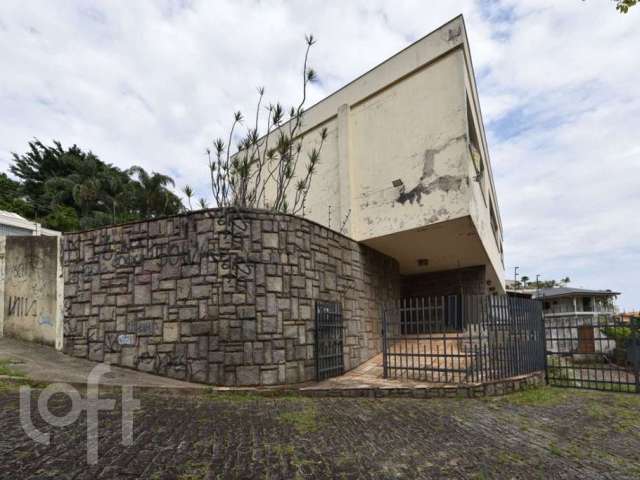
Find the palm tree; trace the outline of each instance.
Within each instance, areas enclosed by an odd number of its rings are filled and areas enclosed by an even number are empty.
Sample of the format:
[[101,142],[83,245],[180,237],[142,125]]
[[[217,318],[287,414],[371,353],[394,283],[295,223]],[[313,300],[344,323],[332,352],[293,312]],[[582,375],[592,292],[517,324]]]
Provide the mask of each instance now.
[[171,177],[155,172],[149,174],[146,170],[139,166],[134,166],[127,170],[128,174],[137,178],[134,182],[136,186],[138,196],[140,213],[142,218],[151,218],[159,216],[177,213],[183,208],[182,204],[178,197],[167,188],[175,186],[175,182]]
[[186,197],[187,197],[189,208],[189,210],[193,210],[191,202],[191,200],[193,196],[193,192],[192,188],[188,185],[185,185],[182,190]]

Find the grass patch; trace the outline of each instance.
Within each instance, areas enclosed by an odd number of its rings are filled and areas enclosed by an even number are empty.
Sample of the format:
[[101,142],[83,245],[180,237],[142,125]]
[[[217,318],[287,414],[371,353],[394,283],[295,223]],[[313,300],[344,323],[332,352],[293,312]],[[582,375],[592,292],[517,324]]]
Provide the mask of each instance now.
[[498,398],[495,401],[521,406],[551,406],[560,404],[568,400],[569,396],[567,392],[557,388],[547,387],[539,387],[525,390],[506,395]]
[[20,378],[6,379],[0,379],[0,392],[14,391],[18,390],[20,386],[28,386],[34,389],[43,389],[48,385],[22,377]]
[[17,377],[24,377],[24,374],[14,368],[15,363],[9,360],[2,359],[0,362],[0,375],[12,376]]
[[224,402],[235,403],[255,402],[256,401],[264,400],[264,397],[253,391],[221,391],[210,389],[208,389],[204,395],[207,399]]
[[315,431],[318,429],[317,411],[315,405],[311,402],[305,402],[302,409],[298,410],[282,412],[278,415],[280,420],[291,425],[296,429],[298,433],[303,434]]
[[209,468],[208,464],[204,463],[198,463],[188,462],[185,466],[185,471],[177,476],[177,480],[204,480],[207,476]]
[[281,445],[274,445],[273,448],[274,453],[275,453],[280,456],[290,456],[288,457],[294,456],[295,452],[295,446],[291,444],[285,444]]

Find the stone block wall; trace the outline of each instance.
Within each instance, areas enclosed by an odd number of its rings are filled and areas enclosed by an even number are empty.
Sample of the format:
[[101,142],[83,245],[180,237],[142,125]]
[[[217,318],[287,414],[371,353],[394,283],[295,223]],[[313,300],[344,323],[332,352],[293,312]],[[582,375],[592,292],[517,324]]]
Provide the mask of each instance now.
[[65,284],[64,349],[69,354],[186,380],[233,386],[293,383],[314,380],[314,318],[316,301],[339,302],[342,306],[345,329],[345,369],[351,369],[381,351],[379,308],[383,301],[399,297],[400,285],[398,266],[395,260],[303,218],[260,211],[233,211],[209,210],[172,217],[64,235],[63,260]]

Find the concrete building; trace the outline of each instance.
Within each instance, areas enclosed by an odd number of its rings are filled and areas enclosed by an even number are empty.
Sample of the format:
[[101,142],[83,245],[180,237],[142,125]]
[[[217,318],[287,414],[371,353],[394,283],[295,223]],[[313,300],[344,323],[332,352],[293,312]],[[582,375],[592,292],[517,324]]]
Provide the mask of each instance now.
[[463,293],[505,293],[501,221],[464,20],[460,15],[306,110],[303,125],[303,151],[317,144],[320,130],[327,127],[328,133],[305,208],[307,218],[341,232],[359,242],[394,258],[400,263],[404,296],[445,295]]

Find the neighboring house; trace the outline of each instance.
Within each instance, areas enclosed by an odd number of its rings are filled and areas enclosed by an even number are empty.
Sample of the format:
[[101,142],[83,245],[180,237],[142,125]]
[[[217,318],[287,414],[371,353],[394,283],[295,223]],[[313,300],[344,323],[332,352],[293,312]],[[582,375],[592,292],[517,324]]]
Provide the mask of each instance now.
[[51,236],[60,236],[60,232],[43,228],[39,223],[32,222],[17,214],[10,212],[0,210],[0,236],[36,236],[40,235]]
[[620,293],[609,290],[592,290],[566,287],[543,288],[533,296],[542,300],[547,342],[547,349],[551,352],[567,354],[578,354],[611,353],[617,344],[604,334],[606,328],[615,325],[614,315],[617,315],[615,300]]
[[[503,236],[499,210],[464,20],[459,16],[403,50],[306,110],[304,118],[303,151],[315,147],[321,129],[327,127],[328,134],[306,204],[305,217],[337,231],[398,261],[403,278],[401,294],[406,297],[438,295],[504,293]],[[301,161],[298,168],[307,168]]]
[[543,311],[546,318],[573,316],[610,316],[616,313],[615,304],[616,296],[621,293],[608,290],[593,290],[565,287],[557,287],[555,288],[545,288],[534,294],[534,298],[540,299],[543,303]]

